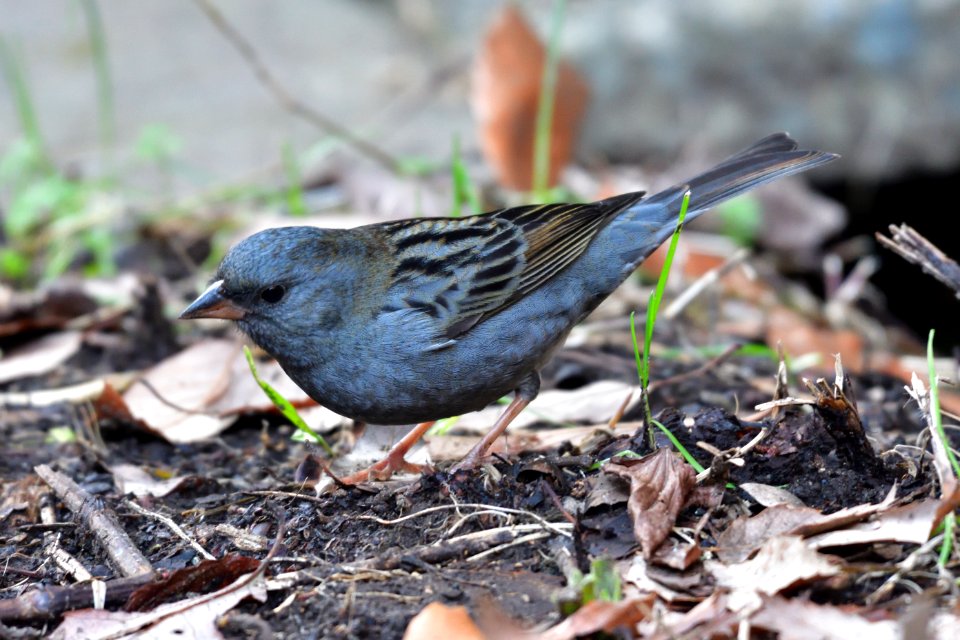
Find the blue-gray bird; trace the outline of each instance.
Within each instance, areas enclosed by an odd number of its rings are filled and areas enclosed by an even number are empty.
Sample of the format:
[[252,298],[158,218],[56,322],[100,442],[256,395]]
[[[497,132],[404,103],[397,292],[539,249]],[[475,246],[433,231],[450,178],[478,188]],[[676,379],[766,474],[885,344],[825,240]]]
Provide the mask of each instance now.
[[341,230],[301,226],[269,229],[246,238],[227,252],[210,287],[182,312],[180,318],[228,318],[278,361],[287,374],[314,400],[339,414],[371,424],[420,423],[377,464],[343,479],[348,482],[387,478],[397,470],[420,470],[403,456],[436,419],[478,410],[512,391],[515,397],[491,429],[456,468],[475,467],[495,440],[539,391],[541,370],[573,327],[619,286],[675,229],[683,197],[689,191],[688,222],[723,201],[772,180],[831,162],[837,155],[799,148],[785,132],[767,137],[698,176],[646,198],[643,192],[627,193],[592,203],[518,206],[464,218],[416,218]]

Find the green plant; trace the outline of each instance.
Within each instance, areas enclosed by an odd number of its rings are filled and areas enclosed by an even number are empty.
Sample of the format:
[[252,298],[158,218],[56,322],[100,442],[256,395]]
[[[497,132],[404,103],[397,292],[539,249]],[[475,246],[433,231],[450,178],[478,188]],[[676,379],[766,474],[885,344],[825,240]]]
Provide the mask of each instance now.
[[259,376],[250,348],[244,345],[244,354],[249,368],[256,382],[285,418],[311,441],[318,443],[329,455],[334,456],[333,449],[322,436],[309,427],[290,402],[277,391],[267,382]]
[[[22,281],[36,276],[48,281],[64,272],[84,252],[91,254],[86,271],[99,275],[110,275],[116,271],[113,258],[114,240],[109,226],[117,214],[116,203],[105,195],[105,183],[69,176],[56,167],[47,154],[23,66],[12,47],[0,38],[0,64],[18,115],[23,138],[13,142],[0,160],[0,193],[8,202],[3,220],[3,235],[6,245],[0,253],[0,277]],[[35,264],[41,265],[33,273],[30,266]]]
[[146,124],[141,130],[134,147],[136,156],[143,161],[154,164],[161,174],[168,175],[173,172],[174,163],[183,148],[183,141],[168,126],[158,123]]
[[623,598],[621,581],[614,562],[610,558],[601,557],[592,560],[590,572],[585,575],[575,570],[570,577],[571,587],[580,593],[579,602],[569,603],[563,613],[569,615],[581,606],[593,601],[618,602]]
[[115,116],[113,92],[108,60],[106,38],[98,5],[96,0],[79,0],[85,18],[95,74],[100,140],[104,155],[108,157],[115,140]]
[[481,205],[477,191],[470,178],[461,154],[459,136],[455,135],[453,139],[453,147],[450,170],[453,189],[453,200],[451,212],[451,217],[457,217],[461,215],[464,203],[468,203],[473,214],[481,213]]
[[292,147],[289,143],[285,143],[282,148],[282,156],[287,185],[286,192],[286,202],[288,213],[294,216],[305,216],[308,212],[303,195],[302,184],[302,176],[300,166],[296,155]]
[[758,199],[752,194],[745,194],[731,200],[718,205],[716,212],[721,222],[721,229],[724,234],[742,246],[751,246],[757,238],[762,222],[762,209]]
[[[932,328],[929,333],[927,349],[927,357],[929,384],[930,412],[932,430],[943,448],[950,463],[955,477],[960,477],[960,465],[951,447],[943,425],[939,399],[939,381],[936,370],[933,345],[935,332]],[[938,558],[938,565],[943,569],[949,561],[953,553],[953,546],[956,529],[956,511],[951,511],[946,515],[942,524],[943,542]]]
[[635,329],[635,313],[631,311],[630,320],[630,328],[639,380],[641,385],[641,392],[645,415],[645,419],[651,444],[653,446],[653,433],[649,428],[652,418],[648,394],[650,368],[649,359],[653,332],[658,311],[663,295],[689,203],[690,195],[689,190],[683,197],[675,231],[672,235],[655,290],[652,292],[648,303],[642,357],[640,352]]
[[556,195],[549,187],[551,136],[559,60],[559,41],[566,10],[566,0],[554,0],[551,16],[551,24],[536,116],[533,158],[533,198],[536,202],[543,203],[554,201]]

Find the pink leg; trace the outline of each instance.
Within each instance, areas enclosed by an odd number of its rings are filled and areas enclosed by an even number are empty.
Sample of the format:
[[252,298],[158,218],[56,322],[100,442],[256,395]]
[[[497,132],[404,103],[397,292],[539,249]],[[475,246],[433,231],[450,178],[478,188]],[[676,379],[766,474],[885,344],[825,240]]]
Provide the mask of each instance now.
[[506,409],[499,417],[491,429],[468,453],[464,458],[450,469],[450,474],[477,467],[485,456],[488,449],[529,403],[530,399],[525,398],[518,394]]
[[418,424],[390,449],[385,458],[367,468],[339,479],[343,484],[356,484],[372,480],[387,480],[397,471],[406,471],[414,473],[420,473],[424,471],[424,466],[411,463],[405,460],[405,455],[436,422],[432,421]]

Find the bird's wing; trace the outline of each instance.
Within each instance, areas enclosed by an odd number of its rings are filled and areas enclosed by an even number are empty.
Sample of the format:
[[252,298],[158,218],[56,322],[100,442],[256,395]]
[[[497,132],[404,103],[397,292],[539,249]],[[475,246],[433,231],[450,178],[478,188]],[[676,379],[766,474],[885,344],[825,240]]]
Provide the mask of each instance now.
[[596,234],[613,216],[642,198],[643,193],[632,193],[589,204],[533,205],[504,209],[477,216],[462,218],[411,219],[381,225],[389,243],[396,251],[396,260],[391,273],[386,305],[380,311],[386,313],[417,309],[430,317],[439,329],[434,348],[446,346],[485,318],[496,313],[537,288],[568,266],[582,254]]

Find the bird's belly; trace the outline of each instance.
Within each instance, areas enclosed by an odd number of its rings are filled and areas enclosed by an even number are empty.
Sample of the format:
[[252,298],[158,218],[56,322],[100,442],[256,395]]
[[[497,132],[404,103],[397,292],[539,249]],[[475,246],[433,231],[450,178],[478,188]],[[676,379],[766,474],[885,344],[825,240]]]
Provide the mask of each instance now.
[[350,418],[374,424],[403,424],[441,419],[482,409],[500,398],[513,392],[530,372],[538,370],[562,343],[567,332],[550,326],[524,326],[515,322],[498,323],[496,317],[488,320],[482,332],[469,333],[443,349],[428,351],[407,341],[384,346],[381,333],[375,358],[360,352],[366,346],[362,341],[343,351],[335,361],[305,370],[290,369],[287,374],[319,404]]

